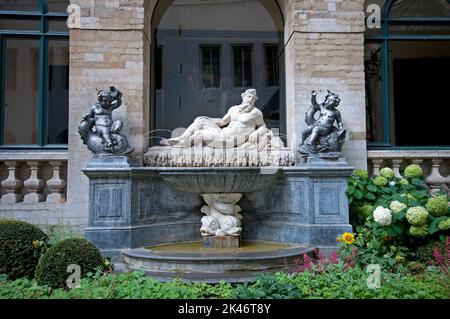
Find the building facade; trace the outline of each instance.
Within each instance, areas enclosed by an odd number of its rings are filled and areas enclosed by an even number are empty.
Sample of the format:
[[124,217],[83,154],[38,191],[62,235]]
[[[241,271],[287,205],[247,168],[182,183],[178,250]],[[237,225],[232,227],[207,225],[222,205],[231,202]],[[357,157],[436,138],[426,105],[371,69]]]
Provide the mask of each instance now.
[[302,131],[305,127],[304,115],[310,104],[310,95],[313,90],[330,90],[339,94],[342,100],[340,108],[349,135],[343,153],[350,164],[376,174],[381,167],[390,166],[398,173],[407,163],[416,162],[422,164],[431,188],[448,190],[450,182],[450,141],[443,114],[449,103],[445,96],[450,68],[450,3],[446,0],[314,0],[87,0],[0,0],[0,176],[1,184],[0,217],[27,220],[48,229],[60,227],[81,232],[87,223],[88,199],[88,181],[82,172],[91,156],[79,137],[77,129],[82,117],[96,101],[97,90],[115,86],[124,93],[124,104],[114,115],[125,122],[124,132],[136,149],[132,159],[136,165],[142,165],[145,151],[169,132],[189,124],[198,115],[219,116],[230,106],[238,102],[241,91],[251,87],[257,88],[259,98],[258,105],[270,126],[275,129],[293,150],[297,149]]

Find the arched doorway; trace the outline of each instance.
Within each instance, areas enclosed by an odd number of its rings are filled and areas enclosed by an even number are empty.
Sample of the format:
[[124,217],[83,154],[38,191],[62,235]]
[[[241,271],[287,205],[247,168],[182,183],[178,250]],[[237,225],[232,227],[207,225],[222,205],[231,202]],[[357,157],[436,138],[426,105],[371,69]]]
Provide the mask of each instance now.
[[[151,122],[152,129],[171,130],[188,126],[197,116],[222,117],[229,107],[240,103],[240,94],[248,88],[257,88],[259,99],[257,106],[262,110],[267,126],[285,132],[284,64],[283,45],[283,37],[284,23],[281,11],[276,1],[268,0],[176,0],[172,1],[159,1],[154,10],[151,23],[152,47],[152,79],[151,83],[152,101]],[[169,137],[171,132],[158,131],[158,136]]]

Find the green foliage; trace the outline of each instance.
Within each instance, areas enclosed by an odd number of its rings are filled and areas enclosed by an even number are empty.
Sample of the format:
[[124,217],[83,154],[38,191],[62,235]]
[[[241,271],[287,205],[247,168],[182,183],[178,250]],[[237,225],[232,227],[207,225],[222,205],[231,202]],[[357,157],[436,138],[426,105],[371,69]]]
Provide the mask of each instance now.
[[[403,178],[392,177],[391,169],[382,170],[385,177],[379,176],[368,178],[363,173],[353,174],[349,179],[347,195],[350,203],[350,218],[352,225],[359,231],[355,245],[359,252],[359,259],[361,265],[371,262],[380,263],[392,270],[403,269],[405,263],[413,259],[416,248],[441,235],[448,235],[450,227],[450,215],[448,205],[448,196],[444,194],[433,198],[429,193],[425,185],[421,168],[413,165],[408,167],[408,173],[405,173]],[[403,254],[393,253],[388,247],[394,247]],[[384,186],[384,185],[388,178],[393,178]],[[374,211],[378,211],[375,222]],[[386,216],[378,214],[383,210]],[[434,213],[430,215],[427,209]]]
[[381,276],[381,287],[377,289],[369,289],[367,285],[368,274],[365,268],[349,268],[341,263],[333,265],[328,265],[321,273],[314,270],[295,274],[278,273],[260,276],[252,283],[232,285],[227,283],[212,285],[201,283],[184,283],[179,280],[163,283],[146,276],[143,272],[136,272],[117,274],[107,274],[97,273],[82,279],[80,288],[51,290],[46,286],[39,286],[33,281],[26,279],[22,279],[14,281],[0,281],[0,298],[65,299],[158,299],[217,298],[221,299],[234,298],[254,299],[310,298],[318,299],[327,298],[346,298],[355,299],[384,298],[421,299],[438,298],[447,299],[449,292],[449,278],[438,271],[428,271],[418,274],[394,274],[382,271]]
[[380,170],[380,176],[384,177],[389,180],[391,180],[395,178],[395,174],[393,170],[390,168],[386,167]]
[[32,278],[39,260],[40,254],[33,243],[44,242],[49,238],[42,230],[35,226],[26,222],[9,220],[2,220],[0,223],[0,274],[5,274],[11,279],[15,279],[23,277]]
[[427,219],[429,215],[428,211],[424,208],[420,206],[416,206],[408,209],[406,215],[407,221],[412,225],[417,227],[426,226]]
[[411,226],[409,232],[409,233],[411,236],[420,237],[425,237],[429,234],[427,225],[422,225],[420,226]]
[[41,285],[47,285],[54,288],[64,287],[66,284],[66,280],[70,274],[67,271],[67,267],[72,264],[79,265],[81,268],[81,276],[85,275],[90,272],[95,272],[95,270],[103,265],[103,260],[97,248],[91,243],[85,239],[71,238],[62,241],[55,245],[49,248],[41,259],[36,269],[36,281]]
[[254,283],[249,284],[245,283],[237,286],[232,295],[233,299],[297,299],[302,297],[301,292],[296,285],[286,280],[286,275],[281,273],[274,274],[259,275]]
[[448,203],[448,199],[446,195],[441,195],[431,198],[429,198],[426,204],[426,208],[430,214],[436,217],[440,217],[445,215],[448,212],[449,208]]
[[406,167],[404,172],[405,176],[411,179],[421,178],[423,176],[423,172],[420,166],[416,164],[413,164]]

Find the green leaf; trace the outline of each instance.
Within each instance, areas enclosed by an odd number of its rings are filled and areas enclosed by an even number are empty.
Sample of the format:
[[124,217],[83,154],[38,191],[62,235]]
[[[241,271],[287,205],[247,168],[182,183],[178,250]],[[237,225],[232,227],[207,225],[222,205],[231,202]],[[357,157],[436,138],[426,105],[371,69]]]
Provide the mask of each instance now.
[[417,178],[413,178],[411,181],[411,184],[415,186],[423,186],[423,181],[421,179]]
[[439,232],[438,224],[443,221],[449,218],[446,216],[440,216],[442,217],[435,218],[431,223],[429,226],[429,233],[432,234],[437,232],[438,230]]
[[377,193],[377,187],[375,185],[371,184],[370,183],[367,187],[368,190],[375,193],[376,191]]
[[347,191],[349,195],[351,195],[355,192],[355,188],[353,186],[349,186]]
[[411,192],[411,195],[419,199],[421,198],[428,197],[427,191],[425,190],[416,190]]
[[363,195],[363,193],[359,190],[355,190],[354,195],[357,199],[362,199]]
[[371,194],[370,192],[366,194],[365,197],[370,200],[372,200],[372,201],[376,199],[376,197],[372,192]]
[[405,228],[404,224],[402,223],[397,223],[393,225],[392,224],[392,228],[393,230],[396,235],[400,235],[404,232]]

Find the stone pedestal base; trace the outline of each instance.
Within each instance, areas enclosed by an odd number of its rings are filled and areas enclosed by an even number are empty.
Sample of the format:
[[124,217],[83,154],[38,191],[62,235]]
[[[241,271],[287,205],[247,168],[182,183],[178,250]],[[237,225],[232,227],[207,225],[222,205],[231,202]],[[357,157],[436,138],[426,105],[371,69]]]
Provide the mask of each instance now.
[[240,236],[225,236],[221,237],[217,236],[206,236],[208,237],[203,237],[202,244],[203,248],[239,248],[241,244]]

